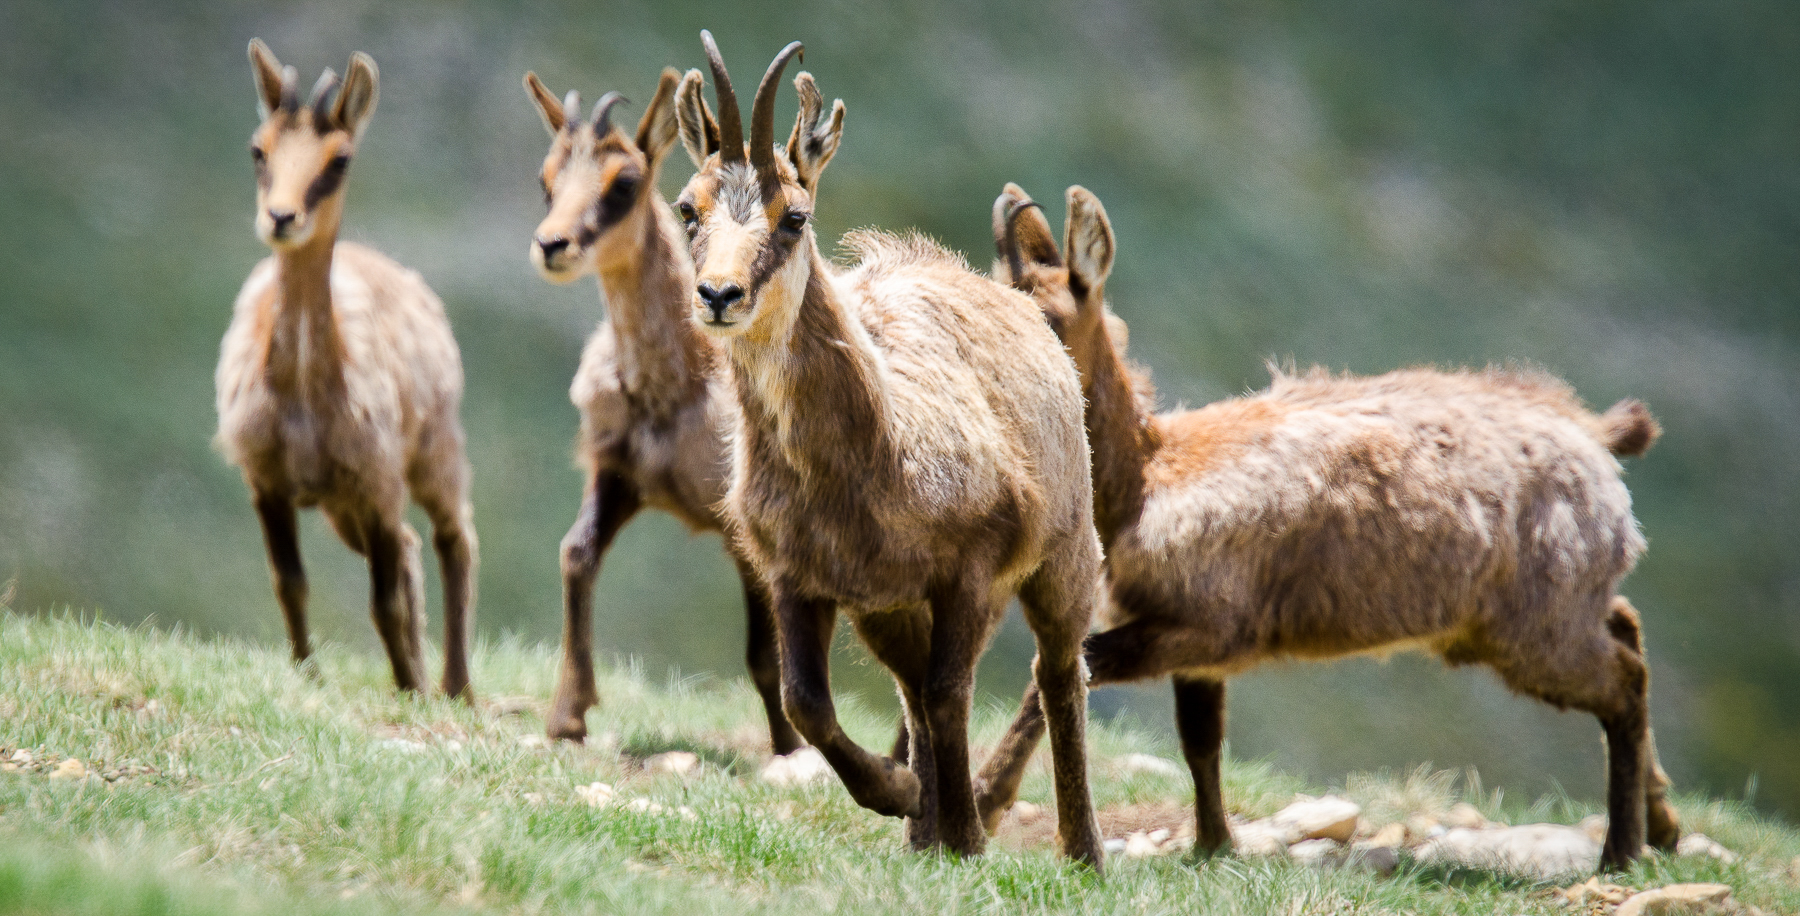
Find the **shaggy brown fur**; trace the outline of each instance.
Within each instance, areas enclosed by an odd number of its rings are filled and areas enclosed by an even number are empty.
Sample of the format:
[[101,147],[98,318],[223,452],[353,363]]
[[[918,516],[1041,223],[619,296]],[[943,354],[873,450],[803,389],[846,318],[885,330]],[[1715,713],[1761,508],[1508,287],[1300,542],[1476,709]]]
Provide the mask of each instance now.
[[378,76],[372,59],[357,53],[335,98],[336,76],[326,70],[306,107],[299,104],[294,68],[283,68],[259,39],[249,46],[264,120],[251,139],[257,177],[257,231],[276,254],[256,266],[237,298],[217,372],[218,443],[252,490],[296,662],[310,656],[305,608],[308,591],[298,545],[294,508],[319,506],[344,542],[370,561],[373,616],[401,689],[422,687],[425,610],[418,537],[404,519],[408,494],[430,517],[446,590],[444,690],[449,695],[468,696],[467,638],[474,607],[477,546],[468,494],[470,475],[458,413],[463,380],[459,354],[441,303],[417,274],[364,247],[335,241],[342,213],[343,178],[377,100]]
[[[1036,673],[1048,708],[1063,851],[1098,868],[1102,855],[1085,777],[1085,696],[1078,645],[1090,622],[1100,567],[1077,374],[1030,299],[970,271],[961,260],[924,239],[863,232],[847,237],[857,266],[839,273],[821,258],[808,219],[820,174],[838,143],[843,107],[838,101],[829,120],[811,75],[799,75],[800,112],[786,148],[776,148],[771,120],[774,92],[794,42],[771,65],[756,95],[747,156],[730,83],[709,35],[703,33],[719,94],[722,122],[715,123],[700,97],[702,76],[691,71],[681,89],[682,134],[701,169],[679,198],[698,267],[693,319],[725,343],[740,409],[726,509],[740,545],[769,584],[781,640],[784,703],[795,725],[826,757],[858,803],[886,815],[905,815],[910,843],[976,855],[985,845],[969,772],[967,727],[976,662],[999,624],[1007,599],[1017,592],[1039,643]],[[908,721],[910,770],[853,744],[837,723],[829,687],[826,650],[840,608],[897,681]]]
[[[1601,719],[1610,747],[1608,867],[1621,867],[1639,854],[1648,810],[1651,841],[1671,847],[1679,832],[1648,731],[1648,677],[1635,612],[1614,590],[1644,548],[1614,454],[1640,454],[1659,432],[1644,405],[1628,400],[1597,417],[1560,381],[1537,372],[1405,370],[1371,378],[1277,372],[1269,390],[1195,410],[1151,415],[1149,380],[1126,362],[1112,337],[1102,288],[1112,263],[1113,237],[1100,202],[1082,188],[1070,188],[1064,252],[1058,253],[1048,225],[1022,192],[1010,184],[994,210],[1005,275],[1035,297],[1083,371],[1094,457],[1097,509],[1113,600],[1103,630],[1086,642],[1094,684],[1169,675],[1174,679],[1179,730],[1196,785],[1199,848],[1226,849],[1230,842],[1218,782],[1225,678],[1267,661],[1423,648],[1453,665],[1486,663],[1513,689],[1557,706],[1587,710]],[[989,772],[984,811],[991,823],[1010,804],[1035,725],[1029,705]]]
[[[616,534],[643,505],[670,512],[694,530],[717,531],[724,527],[720,511],[729,464],[723,432],[735,424],[736,409],[716,346],[686,319],[694,272],[682,229],[655,188],[660,165],[675,140],[674,94],[681,74],[669,68],[632,137],[610,124],[610,110],[621,99],[610,92],[583,122],[576,92],[560,103],[533,73],[524,80],[553,140],[540,175],[550,212],[537,229],[530,252],[534,263],[553,282],[567,282],[587,272],[596,272],[608,313],[586,345],[570,393],[582,419],[577,454],[588,481],[578,517],[560,546],[566,614],[561,672],[546,730],[550,737],[580,741],[586,737],[585,711],[598,701],[592,662],[592,590],[605,552]],[[742,581],[748,622],[747,663],[766,710],[775,754],[787,754],[802,744],[781,710],[777,643],[762,586],[750,567],[731,550]]]

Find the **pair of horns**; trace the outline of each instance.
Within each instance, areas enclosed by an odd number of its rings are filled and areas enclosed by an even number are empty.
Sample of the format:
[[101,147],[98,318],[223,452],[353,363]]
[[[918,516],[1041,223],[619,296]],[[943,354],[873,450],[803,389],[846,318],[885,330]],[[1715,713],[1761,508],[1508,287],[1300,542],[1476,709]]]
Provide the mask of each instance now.
[[[594,126],[594,131],[597,136],[603,136],[611,130],[610,118],[613,107],[619,104],[630,104],[618,91],[609,91],[596,102],[589,119]],[[579,120],[581,102],[580,93],[576,90],[570,90],[565,96],[563,108],[564,124],[576,124]]]
[[[337,73],[329,67],[322,72],[312,89],[307,104],[312,111],[315,121],[320,124],[328,123],[331,119],[333,94],[342,81]],[[299,108],[297,88],[298,72],[293,65],[282,67],[279,100],[280,109],[291,112],[297,112]]]
[[[778,83],[789,60],[796,57],[803,59],[803,43],[794,40],[777,54],[762,78],[753,101],[748,154],[748,162],[766,181],[773,180],[776,173],[774,158],[774,102]],[[720,157],[723,162],[744,162],[746,157],[740,109],[721,55],[710,31],[702,30],[701,37],[714,78],[719,107]]]

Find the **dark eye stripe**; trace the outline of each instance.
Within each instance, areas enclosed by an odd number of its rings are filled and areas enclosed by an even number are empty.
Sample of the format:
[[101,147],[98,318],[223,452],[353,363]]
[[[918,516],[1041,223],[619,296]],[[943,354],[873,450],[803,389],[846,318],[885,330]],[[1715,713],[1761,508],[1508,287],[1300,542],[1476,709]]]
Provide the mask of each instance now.
[[347,174],[348,161],[347,157],[338,157],[333,159],[308,187],[305,196],[305,206],[309,210],[338,190]]

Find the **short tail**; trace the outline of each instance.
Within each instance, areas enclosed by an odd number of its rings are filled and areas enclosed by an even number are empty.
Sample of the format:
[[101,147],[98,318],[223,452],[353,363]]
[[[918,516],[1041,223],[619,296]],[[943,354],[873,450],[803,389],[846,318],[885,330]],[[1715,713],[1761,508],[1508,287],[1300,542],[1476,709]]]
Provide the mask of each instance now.
[[1591,425],[1599,441],[1616,457],[1637,457],[1645,454],[1661,433],[1661,428],[1644,403],[1638,400],[1629,398],[1620,401],[1594,419]]

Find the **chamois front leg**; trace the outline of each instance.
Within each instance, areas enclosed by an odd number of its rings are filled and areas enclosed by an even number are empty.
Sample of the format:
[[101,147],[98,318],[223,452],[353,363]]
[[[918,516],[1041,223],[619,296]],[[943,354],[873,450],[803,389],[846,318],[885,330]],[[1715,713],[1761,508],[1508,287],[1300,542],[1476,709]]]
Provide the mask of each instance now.
[[1090,530],[1071,536],[1062,550],[1052,552],[1039,570],[1026,580],[1019,596],[1027,623],[1031,626],[1039,649],[1033,670],[1050,742],[1058,821],[1058,836],[1064,856],[1102,870],[1103,852],[1088,781],[1085,733],[1087,714],[1087,673],[1083,658],[1083,637],[1091,621],[1101,575],[1099,546]]
[[885,816],[919,817],[921,785],[914,774],[885,757],[873,755],[853,742],[843,731],[836,716],[829,685],[828,651],[836,610],[832,601],[797,597],[777,585],[772,598],[781,644],[784,711],[801,735],[821,752],[858,804]]
[[1222,680],[1178,677],[1173,678],[1175,714],[1182,750],[1195,783],[1196,839],[1194,849],[1199,855],[1206,856],[1230,851],[1232,841],[1222,801],[1221,767],[1225,720],[1225,686]]
[[772,751],[777,756],[784,756],[804,746],[804,742],[788,720],[782,708],[779,646],[774,618],[766,597],[766,589],[754,569],[734,553],[743,592],[747,620],[746,633],[746,663],[753,683],[762,700],[769,723]]
[[311,650],[306,617],[308,586],[301,558],[294,505],[286,496],[259,492],[255,498],[255,507],[261,524],[275,588],[290,640],[294,662],[309,671],[317,670],[310,665]]
[[978,812],[971,779],[968,739],[976,663],[1004,609],[987,605],[989,582],[966,583],[934,601],[930,644],[923,701],[937,786],[936,796],[939,843],[964,856],[980,855],[984,850],[986,838]]
[[472,522],[472,509],[464,502],[449,518],[433,521],[433,539],[444,586],[444,644],[445,658],[441,688],[445,695],[473,701],[468,663],[468,643],[476,597],[476,572],[479,561],[478,544]]
[[421,687],[420,671],[415,668],[415,639],[411,631],[413,623],[406,596],[409,586],[405,580],[411,575],[406,562],[407,544],[401,527],[377,520],[368,524],[364,535],[371,576],[371,616],[389,657],[397,686],[402,690],[415,691]]
[[920,785],[919,815],[906,818],[905,833],[908,844],[917,851],[941,846],[936,761],[931,742],[932,732],[925,699],[934,618],[926,604],[883,613],[858,615],[852,619],[860,637],[878,661],[890,670],[896,681],[902,705],[899,728],[891,757],[897,764],[907,766]]
[[582,741],[586,738],[585,712],[598,701],[592,657],[592,592],[602,558],[612,539],[641,506],[640,492],[619,473],[601,469],[586,492],[578,517],[561,544],[561,565],[564,582],[564,613],[563,653],[558,684],[546,728],[549,738]]

